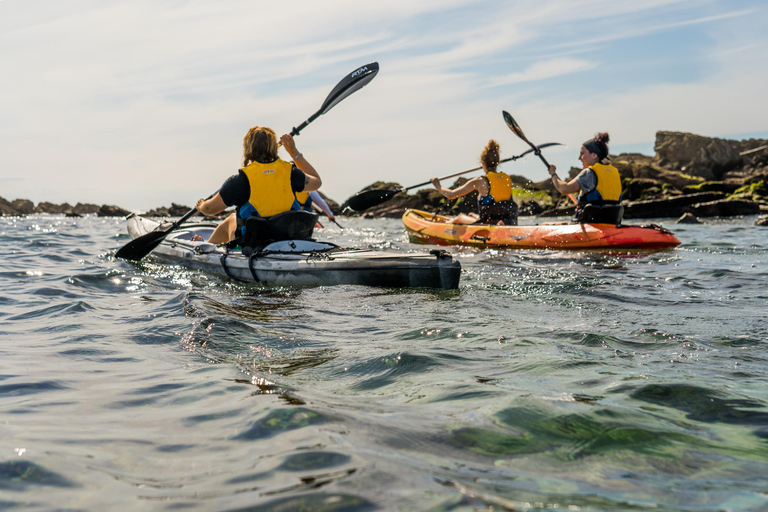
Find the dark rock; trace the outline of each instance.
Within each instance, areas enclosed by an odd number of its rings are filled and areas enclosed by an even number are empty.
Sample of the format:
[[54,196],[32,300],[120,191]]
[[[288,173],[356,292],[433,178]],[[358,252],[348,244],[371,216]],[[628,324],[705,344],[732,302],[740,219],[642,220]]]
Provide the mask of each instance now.
[[11,202],[11,206],[19,213],[25,215],[31,214],[34,212],[35,206],[33,202],[29,200],[23,199],[17,199]]
[[678,224],[701,224],[702,222],[696,216],[691,213],[685,213],[684,215],[679,218],[676,222]]
[[768,183],[768,172],[760,172],[750,176],[743,179],[742,185],[750,185],[754,183],[757,183],[761,181]]
[[34,213],[62,214],[72,210],[72,206],[66,203],[59,205],[53,203],[45,202],[41,202],[34,208]]
[[689,194],[714,191],[721,192],[728,194],[732,194],[733,193],[742,186],[742,183],[734,180],[730,180],[728,181],[707,181],[692,185],[685,186],[682,191],[685,194]]
[[758,202],[764,202],[768,201],[768,183],[762,179],[758,181],[753,181],[749,184],[746,184],[735,191],[728,199],[741,199],[750,200]]
[[724,199],[725,194],[718,192],[704,192],[704,193],[684,195],[660,200],[640,201],[630,202],[625,205],[624,218],[648,218],[679,217],[688,212],[692,211],[690,207],[695,204]]
[[160,207],[155,209],[150,210],[143,214],[144,217],[166,217],[170,216],[169,213],[169,209],[165,207]]
[[519,206],[519,216],[534,216],[539,215],[544,212],[544,208],[536,201],[523,201]]
[[[361,212],[357,212],[347,209],[348,201],[343,204],[342,208],[346,215],[353,216],[361,216],[365,218],[376,218],[380,217],[393,218],[399,218],[407,208],[424,209],[427,211],[437,211],[444,208],[448,210],[445,201],[447,201],[438,191],[433,189],[421,189],[413,195],[409,195],[404,192],[397,194],[387,201]],[[375,189],[386,189],[395,190],[403,187],[399,184],[390,182],[377,182],[359,191],[362,192]],[[470,196],[466,196],[460,199],[466,200]]]
[[97,213],[99,217],[118,217],[125,216],[132,213],[117,206],[109,205],[102,205]]
[[719,217],[738,216],[759,214],[760,210],[759,206],[755,201],[723,199],[709,202],[696,204],[690,207],[689,211],[695,215],[701,217]]
[[657,160],[660,165],[684,172],[689,175],[701,177],[707,180],[720,179],[725,172],[742,166],[744,161],[732,141],[705,137],[688,133],[659,131],[656,135],[655,149],[657,154]]
[[23,215],[13,207],[12,203],[1,197],[0,198],[0,215],[5,216],[18,216]]
[[70,211],[65,214],[66,217],[69,217],[78,218],[83,216],[73,211]]
[[767,215],[759,217],[756,221],[754,225],[761,226],[768,226],[768,215]]
[[759,172],[764,172],[768,166],[768,141],[757,139],[748,139],[750,140],[736,141],[733,142],[735,147],[743,161],[745,170],[753,174]]
[[622,154],[616,157],[611,157],[611,164],[617,168],[623,181],[631,179],[654,180],[660,185],[667,184],[677,189],[681,190],[688,185],[700,183],[702,178],[692,176],[679,171],[663,167],[658,164],[655,157],[638,154],[630,153],[628,154]]
[[189,212],[192,208],[187,206],[179,205],[173,202],[171,206],[168,210],[168,216],[176,217],[180,217],[184,215]]
[[335,201],[327,196],[323,192],[318,191],[319,194],[328,205],[334,215],[340,214],[342,209],[340,205]]
[[659,180],[644,178],[628,178],[623,181],[622,188],[622,198],[628,201],[647,200],[654,199],[656,195],[660,194],[662,190],[662,184]]
[[80,215],[84,215],[98,213],[100,206],[95,204],[81,203],[78,202],[71,211]]

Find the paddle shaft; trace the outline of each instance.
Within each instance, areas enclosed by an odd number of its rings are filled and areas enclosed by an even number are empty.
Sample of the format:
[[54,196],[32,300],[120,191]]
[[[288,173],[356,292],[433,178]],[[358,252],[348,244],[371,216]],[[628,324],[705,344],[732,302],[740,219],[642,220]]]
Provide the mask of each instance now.
[[[475,168],[453,174],[446,176],[438,178],[439,180],[443,180],[458,176],[483,169],[484,167],[480,166]],[[427,185],[431,184],[431,180],[422,183],[405,188],[402,188],[401,191],[405,191]],[[512,157],[499,161],[499,164],[504,163],[511,161],[515,159],[515,157]]]
[[323,113],[321,109],[311,116],[297,127],[294,127],[290,133],[291,136],[296,136],[307,126]]
[[[550,165],[541,152],[525,135],[520,127],[508,113],[503,111],[505,121],[510,129],[520,138],[530,146],[534,150],[534,154],[538,156],[548,169]],[[568,196],[574,204],[578,205],[578,201],[574,198],[573,194],[569,193]]]
[[[553,145],[562,145],[559,143],[547,143],[537,147],[532,145],[533,150],[528,150],[519,155],[500,160],[498,164],[501,164],[516,160],[524,156],[532,151],[537,154],[540,158],[546,162],[541,154],[540,149],[546,147]],[[437,179],[443,180],[458,176],[483,169],[482,165],[472,169],[460,172]],[[431,183],[432,180],[415,185],[400,190],[405,191],[427,185]]]
[[[173,229],[177,229],[179,226],[181,224],[197,213],[197,208],[192,208],[192,209],[176,221],[172,223],[172,225],[167,232]],[[205,200],[209,200],[215,196],[219,191],[216,192],[207,197]]]

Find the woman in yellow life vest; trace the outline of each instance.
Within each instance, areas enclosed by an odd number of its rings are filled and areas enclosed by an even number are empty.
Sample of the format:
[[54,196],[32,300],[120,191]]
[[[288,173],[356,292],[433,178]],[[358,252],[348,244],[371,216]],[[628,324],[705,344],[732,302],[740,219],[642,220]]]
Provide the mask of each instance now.
[[236,206],[236,211],[224,220],[214,231],[208,241],[214,244],[226,243],[242,233],[245,222],[250,216],[268,217],[294,209],[300,209],[296,196],[297,192],[317,190],[322,184],[319,174],[296,148],[293,138],[290,134],[281,135],[280,141],[291,157],[292,163],[284,161],[278,157],[278,144],[275,132],[271,128],[255,126],[249,129],[243,141],[243,166],[236,175],[232,176],[225,181],[218,193],[208,200],[200,199],[195,208],[204,215],[214,215],[224,210],[229,206]]
[[608,147],[609,137],[608,133],[598,133],[594,138],[587,141],[581,146],[579,159],[582,163],[583,170],[572,180],[567,182],[557,177],[555,165],[550,165],[549,170],[553,185],[562,195],[580,192],[576,215],[577,220],[581,220],[581,213],[586,205],[593,205],[600,207],[619,204],[622,192],[621,178],[616,167],[604,162],[608,155]]
[[448,223],[461,224],[471,224],[475,223],[501,225],[517,225],[518,205],[513,201],[511,180],[508,174],[496,170],[500,159],[499,144],[491,139],[482,152],[480,160],[486,174],[472,179],[456,189],[447,189],[442,186],[438,178],[434,178],[430,181],[442,195],[449,199],[461,197],[474,191],[478,191],[478,213],[461,214],[451,219]]

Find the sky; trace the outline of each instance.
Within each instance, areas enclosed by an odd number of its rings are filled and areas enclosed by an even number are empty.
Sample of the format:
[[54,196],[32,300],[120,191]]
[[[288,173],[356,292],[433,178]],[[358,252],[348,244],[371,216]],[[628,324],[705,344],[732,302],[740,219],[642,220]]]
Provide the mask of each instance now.
[[[298,148],[324,179],[321,191],[339,203],[374,181],[392,181],[408,186],[476,167],[482,150],[491,137],[500,143],[502,158],[519,154],[528,147],[505,126],[501,111],[509,110],[532,143],[559,142],[565,146],[545,149],[547,160],[563,169],[578,165],[579,145],[599,131],[609,131],[611,153],[638,152],[652,155],[656,131],[681,131],[722,138],[768,138],[768,3],[764,0],[471,0],[215,0],[0,0],[0,198],[54,202],[111,204],[138,211],[176,203],[189,206],[215,192],[242,164],[242,138],[250,126],[263,125],[285,134],[316,112],[335,84],[362,64],[377,61],[381,70],[372,82],[315,120],[295,139]],[[540,160],[530,157],[503,165],[500,170],[542,182],[548,175]]]

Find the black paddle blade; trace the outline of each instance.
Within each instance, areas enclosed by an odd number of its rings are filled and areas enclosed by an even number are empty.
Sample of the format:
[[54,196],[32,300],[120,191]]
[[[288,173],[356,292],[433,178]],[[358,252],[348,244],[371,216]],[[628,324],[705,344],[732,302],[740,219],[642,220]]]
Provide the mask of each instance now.
[[522,130],[514,119],[507,111],[503,111],[503,117],[505,122],[511,130],[523,140],[528,141],[524,134]]
[[[557,145],[564,145],[560,143],[545,143],[537,146],[536,147],[539,151],[544,148]],[[515,157],[514,158],[514,159],[518,159],[526,155],[535,151],[537,151],[533,148],[532,148],[525,151],[519,155]]]
[[347,203],[348,207],[355,211],[363,211],[367,209],[380,204],[390,199],[400,192],[402,191],[400,190],[378,189],[374,189],[358,193],[349,199]]
[[128,242],[125,246],[118,250],[115,257],[135,261],[141,260],[159,245],[169,233],[166,231],[154,231],[141,236]]
[[348,75],[338,83],[325,100],[320,110],[320,114],[324,114],[348,96],[365,86],[375,77],[379,70],[379,65],[376,61],[360,67]]

